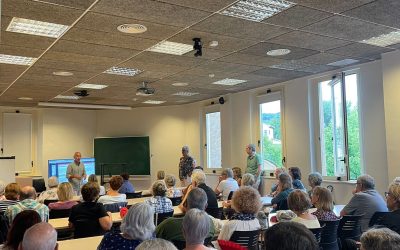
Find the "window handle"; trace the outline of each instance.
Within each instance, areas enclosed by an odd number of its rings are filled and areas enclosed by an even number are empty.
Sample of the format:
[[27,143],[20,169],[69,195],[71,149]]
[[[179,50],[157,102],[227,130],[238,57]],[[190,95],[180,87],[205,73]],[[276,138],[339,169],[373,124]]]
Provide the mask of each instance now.
[[283,157],[282,160],[282,165],[285,165],[286,159],[286,157]]
[[341,161],[345,163],[346,163],[346,157],[344,157],[344,158],[339,161]]

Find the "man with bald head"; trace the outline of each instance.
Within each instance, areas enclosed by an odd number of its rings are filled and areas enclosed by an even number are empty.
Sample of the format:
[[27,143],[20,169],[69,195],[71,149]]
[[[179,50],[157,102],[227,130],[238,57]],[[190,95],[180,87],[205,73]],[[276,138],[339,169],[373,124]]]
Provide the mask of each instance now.
[[57,233],[55,229],[49,224],[45,222],[40,223],[36,224],[28,229],[27,229],[25,233],[22,241],[19,247],[20,250],[57,250],[58,248],[57,237]]
[[74,157],[74,162],[68,165],[66,176],[68,180],[71,184],[76,194],[76,195],[80,195],[80,191],[81,187],[83,184],[83,180],[86,179],[86,173],[84,164],[81,161],[81,153],[79,152],[75,152]]
[[5,210],[5,215],[8,219],[9,223],[11,224],[16,215],[21,212],[25,210],[34,210],[39,213],[40,216],[42,221],[48,221],[49,217],[49,210],[47,206],[36,201],[36,190],[31,186],[26,186],[20,189],[20,201],[16,204],[8,207],[6,211]]

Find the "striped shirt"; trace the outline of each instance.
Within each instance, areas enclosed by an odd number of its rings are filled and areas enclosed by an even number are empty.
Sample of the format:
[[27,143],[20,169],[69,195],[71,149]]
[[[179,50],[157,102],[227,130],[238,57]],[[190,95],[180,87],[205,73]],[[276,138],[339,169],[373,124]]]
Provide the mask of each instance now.
[[148,204],[153,207],[155,213],[165,213],[173,211],[172,201],[168,198],[167,197],[155,196],[156,197],[152,197],[144,202],[146,202]]
[[49,208],[45,205],[40,203],[35,200],[31,199],[26,199],[14,204],[16,205],[9,206],[5,212],[5,216],[7,217],[10,224],[11,224],[16,215],[21,212],[25,210],[35,210],[40,215],[41,219],[43,222],[47,222],[49,218]]
[[9,206],[14,205],[19,201],[11,200],[1,200],[0,203],[0,212],[4,213]]

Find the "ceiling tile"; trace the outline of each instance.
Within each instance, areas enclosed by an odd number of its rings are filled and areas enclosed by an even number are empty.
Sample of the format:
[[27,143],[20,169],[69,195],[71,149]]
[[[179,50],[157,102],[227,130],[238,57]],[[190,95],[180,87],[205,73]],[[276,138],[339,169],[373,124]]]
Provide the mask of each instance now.
[[158,23],[167,23],[174,26],[185,27],[193,24],[201,20],[211,14],[211,13],[171,4],[161,2],[144,0],[132,0],[128,1],[124,0],[115,0],[111,1],[107,0],[101,0],[92,10],[96,12],[115,15]]
[[393,51],[393,49],[379,47],[371,45],[358,43],[354,43],[349,45],[348,45],[334,49],[327,51],[329,53],[347,56],[348,57],[359,57],[375,59],[380,56],[380,54],[388,52]]
[[400,0],[378,0],[362,6],[345,12],[342,14],[355,17],[377,23],[398,28],[400,28],[400,15],[399,17],[400,9]]
[[311,25],[304,28],[303,29],[311,32],[348,40],[359,41],[395,31],[394,29],[382,26],[356,19],[348,17],[335,15],[326,19],[322,21]]
[[106,57],[114,58],[125,59],[129,58],[140,52],[137,50],[122,48],[92,44],[73,41],[63,40],[59,40],[51,49],[51,51],[70,53],[73,53],[82,55],[86,55]]
[[2,18],[1,44],[14,46],[30,48],[46,50],[54,41],[54,39],[49,38],[41,36],[37,36],[24,34],[5,31],[6,27],[5,28],[4,20],[7,20],[7,18]]
[[317,64],[327,64],[338,61],[348,58],[349,57],[344,56],[326,53],[320,53],[307,57],[298,60],[306,63]]
[[22,0],[2,0],[2,15],[13,17],[17,17],[36,20],[41,21],[54,23],[67,25],[71,25],[84,11],[55,5],[51,4],[47,4],[36,1]]
[[156,44],[159,41],[142,38],[131,36],[124,35],[118,32],[117,34],[103,32],[83,29],[73,28],[67,32],[63,37],[64,40],[69,40],[89,43],[103,45],[125,48],[140,50],[146,49]]
[[85,64],[104,65],[108,65],[110,66],[115,65],[120,62],[120,59],[103,57],[98,57],[94,56],[84,55],[72,53],[57,52],[53,51],[48,51],[42,58],[46,60],[56,60],[60,61],[73,62]]
[[54,80],[55,82],[60,81],[82,81],[87,79],[95,75],[97,73],[80,71],[75,71],[69,70],[68,72],[74,73],[73,74],[73,76],[58,76],[53,74],[53,72],[58,71],[67,71],[63,69],[58,69],[50,68],[38,67],[36,64],[30,68],[24,76],[24,77],[29,78],[30,75],[36,75],[40,77],[41,76],[50,77],[51,75],[51,80]]
[[357,7],[373,1],[375,0],[292,0],[292,2],[298,3],[298,4],[313,8],[327,11],[331,12],[338,13]]
[[13,46],[9,45],[4,45],[0,44],[0,53],[3,54],[14,55],[21,56],[32,57],[36,58],[40,56],[44,51],[45,50],[34,49],[30,48]]
[[302,68],[301,71],[309,72],[314,73],[312,74],[319,73],[334,70],[338,69],[339,67],[330,66],[326,65],[314,65],[304,68]]
[[[92,12],[88,12],[76,25],[75,27],[84,29],[100,31],[114,34],[119,36],[121,35],[153,39],[158,39],[162,40],[171,36],[178,32],[181,28],[173,26],[162,24],[155,23],[129,18],[115,16]],[[122,24],[140,24],[146,26],[147,30],[146,32],[138,34],[129,34],[118,32],[117,27]]]
[[81,9],[85,9],[89,8],[92,3],[96,1],[94,0],[40,0],[41,2],[53,4],[70,7]]
[[42,58],[35,62],[34,67],[39,67],[53,69],[53,71],[70,71],[75,72],[73,71],[101,73],[102,72],[109,68],[112,65],[108,64],[96,65],[94,64],[80,63],[72,61],[63,61],[55,59],[51,60]]
[[332,13],[330,13],[313,9],[298,5],[292,7],[271,17],[264,20],[263,22],[283,26],[293,28],[300,28],[305,26],[316,22],[328,17],[332,15]]
[[264,55],[267,57],[267,52],[271,50],[280,49],[288,49],[291,51],[289,54],[281,56],[275,57],[272,58],[289,60],[293,60],[298,59],[312,55],[318,53],[318,51],[314,50],[300,48],[291,46],[263,42],[260,43],[250,47],[246,49],[239,52],[257,56]]
[[160,0],[160,1],[169,3],[177,5],[184,6],[191,8],[202,10],[206,11],[215,12],[231,4],[237,0],[217,0],[219,1],[211,0],[204,0],[200,1],[186,0]]
[[270,25],[263,23],[255,22],[237,18],[217,14],[191,27],[192,30],[196,30],[230,36],[239,38],[243,38],[255,40],[262,40],[267,39],[289,32],[290,30],[286,28]]
[[278,44],[301,47],[303,48],[316,50],[323,51],[334,48],[342,46],[351,43],[346,41],[313,34],[300,31],[292,31],[294,32],[287,33],[275,38],[268,40],[267,42]]
[[218,59],[217,61],[227,62],[234,63],[249,65],[261,66],[264,67],[284,62],[284,60],[276,58],[264,56],[259,56],[242,53],[237,52],[224,57]]
[[291,70],[287,70],[270,68],[266,68],[259,70],[251,73],[254,74],[265,76],[270,76],[278,78],[280,81],[284,81],[296,78],[302,77],[308,75],[312,74],[310,73],[304,72]]
[[4,64],[0,64],[0,79],[1,83],[10,83],[14,81],[17,77],[27,69],[27,66],[18,65]]

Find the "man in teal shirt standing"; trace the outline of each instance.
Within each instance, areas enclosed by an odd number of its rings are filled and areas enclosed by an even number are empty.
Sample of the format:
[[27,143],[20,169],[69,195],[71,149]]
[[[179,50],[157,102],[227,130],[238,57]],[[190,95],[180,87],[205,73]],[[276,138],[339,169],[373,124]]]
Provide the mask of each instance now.
[[246,153],[248,154],[247,161],[247,167],[245,172],[251,174],[255,176],[256,184],[255,182],[254,188],[258,189],[258,188],[260,184],[261,178],[260,178],[262,166],[262,160],[259,154],[256,153],[256,147],[254,144],[250,144],[246,146]]

